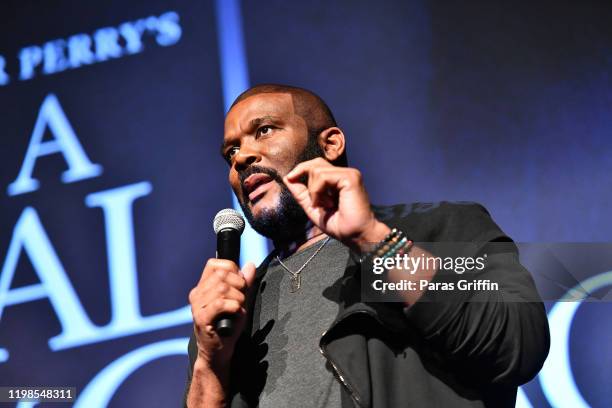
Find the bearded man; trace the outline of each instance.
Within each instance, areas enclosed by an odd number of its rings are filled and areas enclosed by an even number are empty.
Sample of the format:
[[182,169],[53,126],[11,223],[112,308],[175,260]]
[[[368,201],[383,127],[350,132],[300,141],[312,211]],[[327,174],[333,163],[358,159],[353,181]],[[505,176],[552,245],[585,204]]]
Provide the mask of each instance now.
[[[274,250],[258,268],[249,262],[241,268],[230,260],[209,259],[197,284],[189,296],[195,327],[189,345],[189,370],[183,405],[190,407],[439,407],[514,407],[517,387],[533,378],[541,368],[550,346],[546,313],[528,271],[519,263],[516,247],[479,204],[469,203],[416,204],[379,207],[370,204],[359,170],[348,167],[344,134],[323,99],[308,90],[284,85],[258,85],[238,96],[226,116],[222,154],[229,165],[230,183],[252,228],[273,241]],[[398,255],[424,258],[436,251],[436,243],[469,243],[462,254],[487,261],[481,270],[443,274],[439,267],[421,267],[401,279],[414,284],[395,302],[377,302],[364,299],[363,276],[371,274],[369,259],[392,259]],[[467,278],[498,283],[499,290],[433,290],[440,285]],[[233,335],[221,338],[215,330],[215,322],[225,315],[234,315]],[[386,275],[390,281],[399,282],[397,265]],[[405,172],[398,163],[397,179]],[[435,243],[429,250],[419,243]]]

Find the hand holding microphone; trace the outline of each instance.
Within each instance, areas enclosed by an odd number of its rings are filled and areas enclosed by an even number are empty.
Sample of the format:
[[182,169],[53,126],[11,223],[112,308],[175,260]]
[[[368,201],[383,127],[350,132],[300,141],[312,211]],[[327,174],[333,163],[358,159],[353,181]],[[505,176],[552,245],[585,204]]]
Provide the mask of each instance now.
[[244,220],[238,212],[232,209],[225,209],[218,213],[214,221],[214,228],[217,235],[217,258],[212,258],[208,260],[197,286],[189,293],[189,300],[194,320],[194,329],[198,347],[198,358],[203,358],[205,362],[211,365],[228,363],[231,358],[236,341],[242,331],[246,317],[245,303],[247,291],[251,286],[255,277],[255,266],[249,262],[240,271],[237,265],[239,259],[240,235],[244,228]]

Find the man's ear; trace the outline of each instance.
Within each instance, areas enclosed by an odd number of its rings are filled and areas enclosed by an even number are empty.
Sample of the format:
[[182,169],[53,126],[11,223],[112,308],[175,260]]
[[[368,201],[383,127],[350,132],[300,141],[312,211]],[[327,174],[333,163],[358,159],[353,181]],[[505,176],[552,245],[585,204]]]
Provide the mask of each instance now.
[[335,162],[338,158],[342,156],[345,151],[345,136],[341,129],[337,127],[331,127],[324,130],[319,134],[318,139],[319,144],[324,154],[325,159],[330,162]]

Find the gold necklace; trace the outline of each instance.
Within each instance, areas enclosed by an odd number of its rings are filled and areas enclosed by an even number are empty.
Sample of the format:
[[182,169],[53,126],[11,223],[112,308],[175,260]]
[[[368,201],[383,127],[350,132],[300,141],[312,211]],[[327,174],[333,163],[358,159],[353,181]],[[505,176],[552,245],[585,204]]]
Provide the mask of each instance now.
[[287,266],[283,263],[278,255],[276,257],[281,266],[291,275],[290,282],[291,280],[290,292],[294,293],[301,289],[301,276],[300,274],[307,265],[322,249],[327,243],[331,237],[328,236],[315,252],[307,260],[296,272],[291,271]]

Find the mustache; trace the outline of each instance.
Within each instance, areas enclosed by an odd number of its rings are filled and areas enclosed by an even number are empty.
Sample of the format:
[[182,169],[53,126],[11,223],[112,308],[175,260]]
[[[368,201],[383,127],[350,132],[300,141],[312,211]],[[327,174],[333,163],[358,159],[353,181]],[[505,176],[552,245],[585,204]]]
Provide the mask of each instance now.
[[282,186],[284,185],[281,175],[274,169],[266,167],[256,165],[252,165],[247,168],[241,172],[239,174],[240,183],[244,199],[248,202],[248,195],[245,190],[244,182],[247,178],[253,174],[260,173],[268,175],[270,178],[278,183]]

